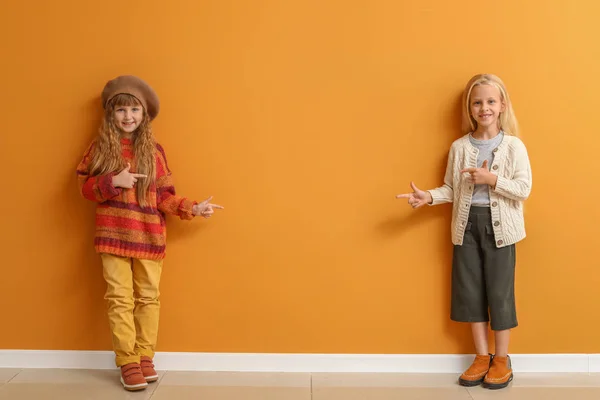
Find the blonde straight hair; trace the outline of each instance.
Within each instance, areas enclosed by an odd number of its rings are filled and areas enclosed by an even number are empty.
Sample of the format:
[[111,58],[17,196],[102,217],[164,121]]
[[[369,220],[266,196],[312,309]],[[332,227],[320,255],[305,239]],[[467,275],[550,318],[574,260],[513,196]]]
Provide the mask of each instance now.
[[517,120],[513,109],[512,104],[504,83],[500,78],[492,74],[478,74],[471,78],[467,84],[463,93],[462,129],[463,134],[467,134],[473,132],[477,129],[477,123],[470,113],[471,94],[474,87],[481,85],[489,85],[498,88],[501,96],[501,100],[504,104],[505,109],[500,115],[498,119],[499,127],[506,135],[519,136],[519,129]]

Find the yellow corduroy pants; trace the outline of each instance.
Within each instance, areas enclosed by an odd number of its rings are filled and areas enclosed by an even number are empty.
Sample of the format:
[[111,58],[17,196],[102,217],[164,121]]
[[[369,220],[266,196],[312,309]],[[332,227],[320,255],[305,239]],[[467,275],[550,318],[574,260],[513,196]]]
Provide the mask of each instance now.
[[103,267],[103,274],[107,284],[105,298],[107,302],[108,314],[116,365],[121,366],[135,362],[139,363],[141,356],[154,357],[158,333],[160,303],[159,298],[159,283],[161,275],[163,260],[144,260],[121,257],[104,253],[101,255]]

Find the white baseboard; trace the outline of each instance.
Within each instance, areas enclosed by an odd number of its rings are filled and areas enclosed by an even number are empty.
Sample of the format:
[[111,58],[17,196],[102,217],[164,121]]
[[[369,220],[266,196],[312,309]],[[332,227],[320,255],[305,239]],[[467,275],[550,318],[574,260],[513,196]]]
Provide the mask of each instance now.
[[[221,353],[201,353],[161,352],[156,354],[155,363],[160,370],[186,371],[273,372],[321,372],[408,373],[461,373],[472,361],[473,355],[429,354],[379,355],[375,354],[293,354]],[[63,351],[41,350],[0,350],[0,368],[54,368],[77,369],[115,369],[113,353],[108,351]],[[563,373],[583,373],[600,372],[600,354],[511,354],[514,372]]]

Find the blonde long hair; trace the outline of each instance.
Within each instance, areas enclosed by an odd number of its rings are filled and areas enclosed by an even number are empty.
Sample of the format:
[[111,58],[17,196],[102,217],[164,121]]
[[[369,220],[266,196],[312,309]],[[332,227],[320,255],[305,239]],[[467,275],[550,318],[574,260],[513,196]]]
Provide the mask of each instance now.
[[504,103],[505,109],[500,115],[498,120],[500,129],[507,135],[519,136],[519,129],[517,120],[513,109],[512,104],[504,83],[499,77],[492,74],[478,74],[471,78],[467,84],[463,93],[462,102],[463,106],[462,121],[462,133],[467,134],[473,132],[477,129],[477,123],[470,113],[470,104],[472,91],[475,86],[484,85],[489,85],[498,88],[501,96],[501,101]]
[[146,110],[135,96],[127,94],[118,94],[110,100],[106,106],[104,117],[95,144],[93,155],[90,166],[90,172],[92,176],[121,172],[127,165],[122,155],[121,138],[121,132],[114,121],[114,109],[125,106],[139,106],[143,108],[143,120],[133,134],[132,138],[134,155],[136,162],[136,173],[145,174],[149,177],[140,179],[136,185],[136,191],[138,202],[142,207],[149,206],[148,195],[151,185],[155,182],[156,172],[156,162],[155,158],[156,144],[152,133],[151,122]]

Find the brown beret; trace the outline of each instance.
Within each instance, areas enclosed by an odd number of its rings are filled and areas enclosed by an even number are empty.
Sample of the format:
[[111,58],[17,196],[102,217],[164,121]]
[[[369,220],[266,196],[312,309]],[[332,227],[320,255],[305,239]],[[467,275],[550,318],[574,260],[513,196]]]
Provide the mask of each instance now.
[[158,114],[160,105],[158,97],[154,90],[144,81],[136,76],[124,75],[110,80],[105,86],[102,92],[102,102],[105,109],[109,101],[115,96],[119,94],[129,94],[137,98],[146,110],[151,120],[153,120]]

